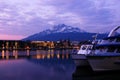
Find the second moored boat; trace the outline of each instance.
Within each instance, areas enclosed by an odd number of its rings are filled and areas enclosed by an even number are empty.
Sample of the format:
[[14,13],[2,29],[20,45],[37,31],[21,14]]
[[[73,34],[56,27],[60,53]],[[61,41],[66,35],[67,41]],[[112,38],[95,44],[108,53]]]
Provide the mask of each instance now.
[[115,35],[116,31],[120,28],[120,26],[119,26],[115,28],[111,30],[111,31],[108,36],[109,37],[104,38],[101,42],[96,44],[96,45],[91,46],[90,50],[87,46],[85,49],[82,45],[81,48],[76,55],[72,55],[72,57],[79,66],[85,66],[87,65],[92,66],[90,67],[94,70],[92,71],[109,71],[116,70],[120,70],[120,35]]
[[111,31],[109,35],[107,36],[109,37],[104,38],[100,43],[96,45],[95,53],[91,55],[92,54],[90,54],[86,56],[89,63],[93,70],[94,71],[109,71],[118,70],[116,71],[120,70],[120,35],[115,35],[117,29],[118,30],[120,27],[119,25],[118,27],[117,27],[112,30]]

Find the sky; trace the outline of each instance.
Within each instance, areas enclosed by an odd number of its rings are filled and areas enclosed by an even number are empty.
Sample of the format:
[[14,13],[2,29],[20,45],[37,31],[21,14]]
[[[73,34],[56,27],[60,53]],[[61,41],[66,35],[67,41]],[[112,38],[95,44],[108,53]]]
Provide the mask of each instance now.
[[47,29],[51,28],[55,25],[60,24],[64,24],[75,27],[79,27],[79,28],[89,32],[100,32],[98,33],[108,32],[115,27],[120,25],[120,1],[118,0],[0,0],[0,39],[17,40],[21,39]]

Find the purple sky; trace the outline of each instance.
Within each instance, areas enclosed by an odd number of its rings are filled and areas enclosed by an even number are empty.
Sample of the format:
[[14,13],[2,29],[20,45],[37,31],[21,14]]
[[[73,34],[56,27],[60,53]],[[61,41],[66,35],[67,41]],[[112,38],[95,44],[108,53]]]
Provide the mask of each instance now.
[[78,27],[86,31],[93,32],[99,32],[99,33],[103,32],[107,32],[111,30],[113,28],[120,25],[120,1],[118,0],[0,0],[0,39],[21,39],[27,36],[37,33],[46,29],[51,28],[55,25],[63,23],[70,26]]

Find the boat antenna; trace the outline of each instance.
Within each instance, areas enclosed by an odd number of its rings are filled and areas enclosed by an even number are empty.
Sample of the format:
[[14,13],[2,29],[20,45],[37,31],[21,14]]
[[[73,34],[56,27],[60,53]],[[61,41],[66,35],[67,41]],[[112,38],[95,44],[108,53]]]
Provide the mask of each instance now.
[[94,39],[96,41],[98,34],[97,32],[96,34],[92,36]]
[[120,27],[120,26],[116,26],[118,27],[113,28],[110,32],[108,36],[109,37],[114,36],[115,35],[115,31],[119,29]]
[[93,39],[92,44],[96,44],[96,40],[98,36],[98,33],[96,33],[96,34],[92,36],[94,40]]

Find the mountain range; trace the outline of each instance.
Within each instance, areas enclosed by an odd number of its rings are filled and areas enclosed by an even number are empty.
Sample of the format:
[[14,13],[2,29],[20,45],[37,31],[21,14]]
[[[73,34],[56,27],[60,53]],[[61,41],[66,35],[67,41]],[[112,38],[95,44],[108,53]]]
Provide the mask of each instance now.
[[[72,41],[77,41],[88,40],[92,40],[94,35],[96,35],[96,33],[92,33],[86,32],[86,31],[76,27],[68,26],[64,24],[58,24],[60,25],[55,25],[52,29],[48,29],[32,35],[27,37],[21,40],[39,41],[37,40],[44,41],[51,41],[66,40],[67,39],[68,41],[68,39]],[[107,36],[107,34],[99,34],[97,38],[99,39],[103,38]]]

